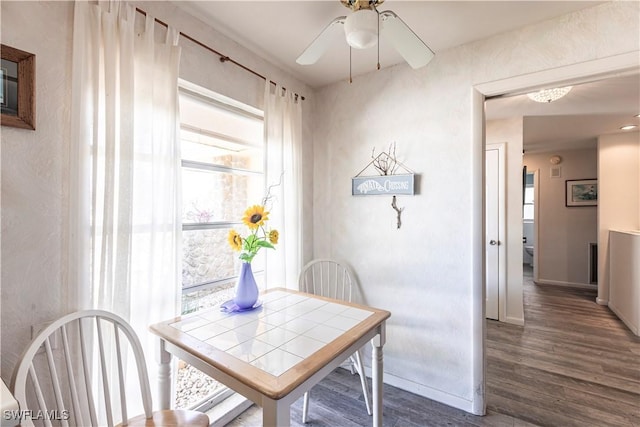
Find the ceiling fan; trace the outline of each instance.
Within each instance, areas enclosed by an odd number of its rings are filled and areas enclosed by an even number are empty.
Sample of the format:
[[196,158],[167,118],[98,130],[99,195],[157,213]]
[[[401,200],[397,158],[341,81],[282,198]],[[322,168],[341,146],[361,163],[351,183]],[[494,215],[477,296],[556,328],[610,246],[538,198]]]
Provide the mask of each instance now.
[[[434,56],[434,52],[393,12],[389,10],[379,12],[376,7],[384,2],[383,0],[339,0],[344,6],[349,8],[353,11],[347,16],[339,16],[329,23],[296,60],[297,64],[306,65],[314,64],[325,53],[336,34],[344,30],[347,42],[351,48],[366,49],[378,45],[379,37],[383,37],[392,45],[411,67],[415,69],[425,66]],[[380,65],[378,60],[378,70]]]

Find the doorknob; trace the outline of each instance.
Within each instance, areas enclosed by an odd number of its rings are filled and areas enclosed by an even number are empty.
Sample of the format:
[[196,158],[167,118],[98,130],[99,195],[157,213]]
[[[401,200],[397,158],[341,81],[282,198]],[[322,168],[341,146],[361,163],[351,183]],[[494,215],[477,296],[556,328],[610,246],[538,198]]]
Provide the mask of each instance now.
[[493,246],[494,245],[500,244],[499,243],[499,242],[495,240],[491,240],[490,239],[489,244]]

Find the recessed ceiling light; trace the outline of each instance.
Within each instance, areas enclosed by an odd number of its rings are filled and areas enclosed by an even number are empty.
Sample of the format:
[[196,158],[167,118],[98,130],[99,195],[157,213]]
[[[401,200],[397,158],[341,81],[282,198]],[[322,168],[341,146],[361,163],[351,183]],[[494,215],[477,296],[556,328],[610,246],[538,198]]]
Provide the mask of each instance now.
[[622,130],[630,130],[634,129],[638,127],[637,125],[626,125],[619,128]]
[[640,118],[640,114],[638,114],[634,117]]

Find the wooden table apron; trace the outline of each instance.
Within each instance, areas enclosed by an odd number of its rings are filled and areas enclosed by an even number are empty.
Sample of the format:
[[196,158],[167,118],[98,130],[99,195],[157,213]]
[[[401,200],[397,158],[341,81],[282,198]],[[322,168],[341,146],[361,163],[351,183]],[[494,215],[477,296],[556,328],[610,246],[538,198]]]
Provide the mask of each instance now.
[[247,398],[263,408],[263,425],[282,427],[290,425],[290,405],[347,359],[351,355],[370,340],[372,345],[373,426],[382,426],[382,391],[383,363],[382,348],[385,342],[385,321],[391,315],[387,311],[289,290],[278,288],[265,293],[279,291],[334,303],[370,311],[371,315],[279,376],[275,376],[170,326],[182,318],[178,318],[152,325],[149,329],[159,337],[159,389],[160,405],[162,409],[169,409],[171,401],[171,356],[174,355]]

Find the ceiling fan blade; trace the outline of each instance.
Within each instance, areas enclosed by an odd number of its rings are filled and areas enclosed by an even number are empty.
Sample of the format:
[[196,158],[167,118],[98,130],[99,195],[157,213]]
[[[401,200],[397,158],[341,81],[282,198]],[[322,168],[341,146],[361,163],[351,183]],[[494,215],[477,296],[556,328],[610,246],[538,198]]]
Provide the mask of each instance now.
[[328,25],[322,31],[311,43],[296,60],[297,64],[306,65],[314,64],[325,52],[333,40],[339,34],[344,35],[343,25],[347,16],[341,16],[336,18]]
[[388,40],[412,68],[416,69],[424,66],[435,56],[434,52],[393,12],[388,10],[380,12],[381,26],[381,36]]

